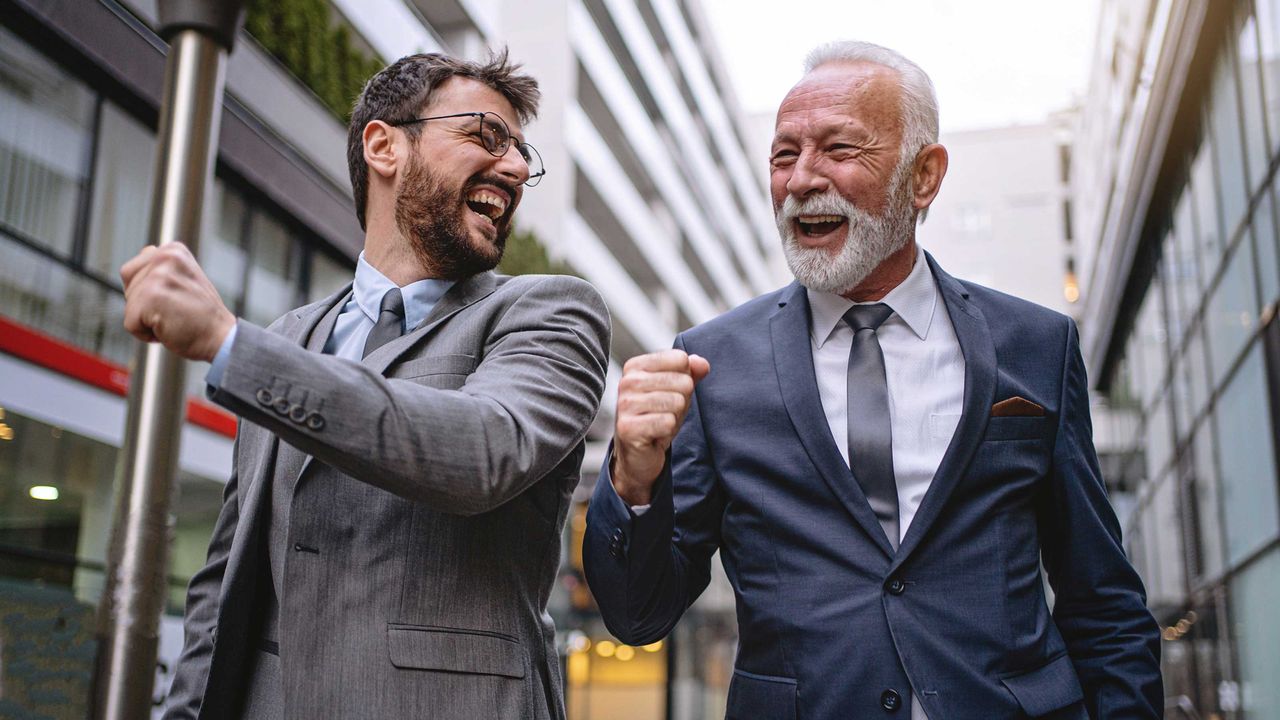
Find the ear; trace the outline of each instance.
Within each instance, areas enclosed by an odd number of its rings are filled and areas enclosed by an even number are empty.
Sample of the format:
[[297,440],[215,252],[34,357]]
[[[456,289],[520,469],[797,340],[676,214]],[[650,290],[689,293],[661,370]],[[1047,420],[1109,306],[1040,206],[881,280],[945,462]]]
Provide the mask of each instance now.
[[364,158],[369,170],[389,179],[394,178],[400,162],[402,149],[398,145],[397,140],[401,135],[391,126],[380,120],[374,120],[365,125],[362,135]]
[[913,177],[913,203],[915,208],[920,211],[926,210],[935,198],[939,190],[948,167],[948,153],[942,145],[935,143],[924,147],[917,156],[914,164]]

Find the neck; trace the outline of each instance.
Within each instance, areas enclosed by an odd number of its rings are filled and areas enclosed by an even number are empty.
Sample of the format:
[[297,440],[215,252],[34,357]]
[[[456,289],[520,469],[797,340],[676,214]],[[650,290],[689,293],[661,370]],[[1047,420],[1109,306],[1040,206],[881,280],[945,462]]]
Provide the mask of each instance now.
[[845,298],[855,302],[875,302],[881,300],[894,288],[903,282],[912,271],[917,254],[917,247],[913,237],[903,247],[893,253],[878,266],[860,283],[852,289],[842,294]]
[[384,220],[376,221],[371,217],[368,222],[364,246],[364,255],[367,262],[399,287],[431,277],[430,272],[421,265],[409,242],[398,229],[393,220]]

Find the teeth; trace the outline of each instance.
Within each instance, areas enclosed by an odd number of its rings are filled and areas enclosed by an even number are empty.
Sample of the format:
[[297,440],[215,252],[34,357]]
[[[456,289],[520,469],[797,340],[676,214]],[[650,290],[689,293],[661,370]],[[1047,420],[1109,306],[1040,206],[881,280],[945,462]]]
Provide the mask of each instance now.
[[806,224],[837,223],[841,222],[846,218],[838,215],[821,215],[819,216],[802,216],[797,218],[799,222]]
[[466,200],[470,202],[489,205],[496,209],[496,212],[492,213],[491,219],[498,217],[504,213],[507,206],[507,202],[499,196],[489,191],[480,190],[471,192],[467,195]]

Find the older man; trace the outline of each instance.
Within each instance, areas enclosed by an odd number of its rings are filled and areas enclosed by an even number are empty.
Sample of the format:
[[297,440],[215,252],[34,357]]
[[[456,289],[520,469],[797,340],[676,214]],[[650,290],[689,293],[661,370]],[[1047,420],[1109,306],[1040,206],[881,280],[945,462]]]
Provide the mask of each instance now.
[[[930,80],[917,66],[892,51],[865,43],[835,43],[812,52],[805,75],[779,106],[771,160],[771,193],[787,259],[798,281],[678,336],[675,349],[631,359],[620,383],[614,450],[594,493],[586,538],[586,574],[611,631],[627,643],[646,644],[666,635],[709,581],[709,562],[718,549],[736,595],[741,642],[728,698],[728,718],[828,720],[899,715],[937,720],[1009,718],[1156,718],[1163,710],[1157,626],[1145,606],[1142,584],[1125,557],[1092,445],[1086,380],[1073,321],[1049,310],[948,276],[914,241],[915,221],[936,196],[948,163],[937,137],[937,104]],[[1051,613],[1041,575],[1041,562],[1055,591]]]
[[609,336],[608,315],[598,294],[585,281],[561,276],[504,277],[493,274],[525,184],[542,171],[536,152],[524,142],[521,126],[537,112],[537,83],[501,57],[475,63],[432,54],[403,57],[371,78],[354,108],[349,133],[348,157],[358,219],[367,232],[353,282],[323,301],[292,311],[266,329],[235,319],[185,247],[148,248],[124,266],[127,328],[142,339],[156,340],[185,357],[212,361],[211,398],[241,416],[233,470],[210,546],[208,564],[192,579],[186,611],[185,646],[178,664],[166,718],[398,718],[546,720],[564,717],[560,672],[546,603],[555,577],[569,497],[579,478],[584,437],[603,392]]

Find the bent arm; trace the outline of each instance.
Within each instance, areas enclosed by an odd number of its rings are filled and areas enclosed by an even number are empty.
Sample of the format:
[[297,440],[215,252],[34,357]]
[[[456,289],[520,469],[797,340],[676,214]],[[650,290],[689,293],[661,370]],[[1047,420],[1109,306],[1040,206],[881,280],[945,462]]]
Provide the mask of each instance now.
[[[707,444],[696,390],[685,420],[671,448],[670,457],[654,487],[651,505],[642,513],[634,514],[613,488],[608,457],[598,479],[588,512],[583,554],[586,577],[610,633],[630,645],[644,645],[664,638],[710,582],[710,561],[719,546],[724,500]],[[675,346],[684,349],[679,339]]]
[[1075,324],[1071,322],[1068,329],[1060,418],[1053,458],[1053,471],[1040,513],[1044,564],[1055,593],[1054,619],[1063,637],[1084,691],[1086,704],[1092,718],[1159,718],[1163,710],[1163,693],[1159,662],[1160,644],[1158,627],[1147,608],[1143,584],[1122,550],[1120,525],[1109,502],[1093,445],[1087,382]]
[[[240,322],[225,376],[212,398],[237,414],[263,426],[291,444],[355,478],[444,512],[466,515],[487,512],[519,494],[561,462],[585,436],[603,393],[609,337],[609,318],[600,295],[588,284],[575,278],[554,275],[532,286],[491,324],[481,362],[459,390],[432,389],[407,380],[388,379],[357,362],[311,353],[283,338],[247,323]],[[283,397],[324,418],[321,428],[274,411],[269,400]]]

